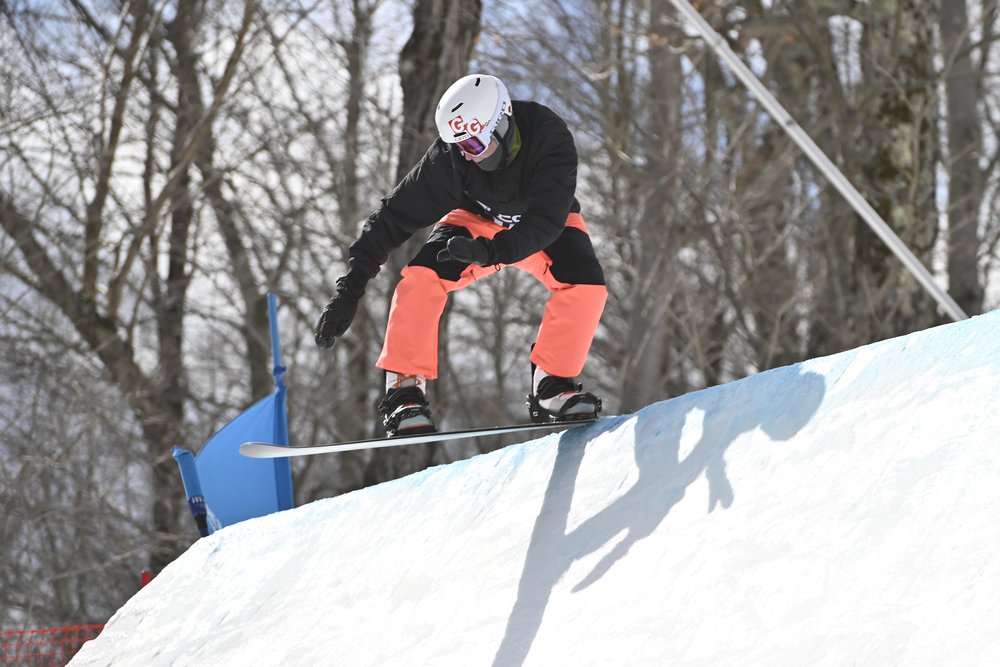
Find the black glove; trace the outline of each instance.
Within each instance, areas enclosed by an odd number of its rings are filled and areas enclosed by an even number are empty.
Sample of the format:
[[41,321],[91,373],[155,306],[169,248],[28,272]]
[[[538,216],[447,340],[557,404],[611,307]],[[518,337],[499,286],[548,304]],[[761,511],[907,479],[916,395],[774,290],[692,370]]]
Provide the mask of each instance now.
[[437,257],[438,261],[456,261],[468,264],[476,264],[480,266],[488,266],[496,264],[495,251],[492,241],[484,237],[479,237],[472,239],[459,236],[448,240],[446,248],[439,251]]
[[344,334],[352,322],[357,312],[359,300],[364,295],[364,283],[356,284],[346,276],[337,279],[337,292],[325,308],[318,323],[314,333],[316,344],[321,348],[328,349],[333,346],[336,338]]

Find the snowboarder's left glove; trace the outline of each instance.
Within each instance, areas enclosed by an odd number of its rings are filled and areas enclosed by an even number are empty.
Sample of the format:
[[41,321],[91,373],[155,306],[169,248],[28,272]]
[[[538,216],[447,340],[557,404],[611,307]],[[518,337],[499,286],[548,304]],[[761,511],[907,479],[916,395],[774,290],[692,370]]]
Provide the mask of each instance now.
[[476,264],[480,266],[488,266],[496,264],[495,253],[492,241],[484,237],[479,237],[472,239],[459,236],[449,239],[445,249],[440,250],[437,256],[438,261],[456,261],[468,264]]
[[333,346],[336,338],[344,334],[354,319],[358,308],[358,303],[365,290],[364,284],[358,285],[345,276],[337,280],[337,292],[325,308],[317,325],[314,335],[317,346],[321,348],[328,349]]

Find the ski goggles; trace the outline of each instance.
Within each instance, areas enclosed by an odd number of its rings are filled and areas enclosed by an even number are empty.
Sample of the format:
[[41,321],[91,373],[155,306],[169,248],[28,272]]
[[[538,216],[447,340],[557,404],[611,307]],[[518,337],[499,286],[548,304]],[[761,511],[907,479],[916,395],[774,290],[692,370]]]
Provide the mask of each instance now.
[[495,132],[499,137],[504,137],[507,133],[509,127],[510,121],[506,114],[501,114],[495,126],[492,130],[465,139],[456,143],[457,147],[465,154],[475,157],[484,153],[489,147],[492,140],[492,136]]
[[456,142],[457,147],[464,153],[473,157],[478,156],[485,152],[489,146],[491,139],[490,134],[492,133],[488,132],[481,135],[475,136],[470,136],[469,138]]

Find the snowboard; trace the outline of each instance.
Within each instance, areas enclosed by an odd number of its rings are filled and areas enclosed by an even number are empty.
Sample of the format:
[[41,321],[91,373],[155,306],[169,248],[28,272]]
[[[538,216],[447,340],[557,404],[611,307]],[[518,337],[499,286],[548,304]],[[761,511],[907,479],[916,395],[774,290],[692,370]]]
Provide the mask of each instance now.
[[252,458],[278,458],[353,451],[357,450],[441,442],[462,439],[543,430],[563,429],[595,423],[596,418],[558,421],[440,432],[360,440],[348,442],[314,445],[296,445],[286,446],[260,442],[248,442],[241,444],[239,450],[242,455]]

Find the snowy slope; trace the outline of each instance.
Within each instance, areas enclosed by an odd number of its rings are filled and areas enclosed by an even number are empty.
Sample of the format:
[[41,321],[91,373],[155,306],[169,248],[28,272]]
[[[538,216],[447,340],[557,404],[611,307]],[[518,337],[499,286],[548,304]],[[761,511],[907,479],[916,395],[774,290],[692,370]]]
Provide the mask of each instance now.
[[1000,311],[977,318],[785,368],[650,406],[636,414],[618,417],[223,530],[196,543],[117,613],[99,638],[85,646],[73,665],[714,665],[1000,665],[1000,409],[1000,356],[996,342]]

